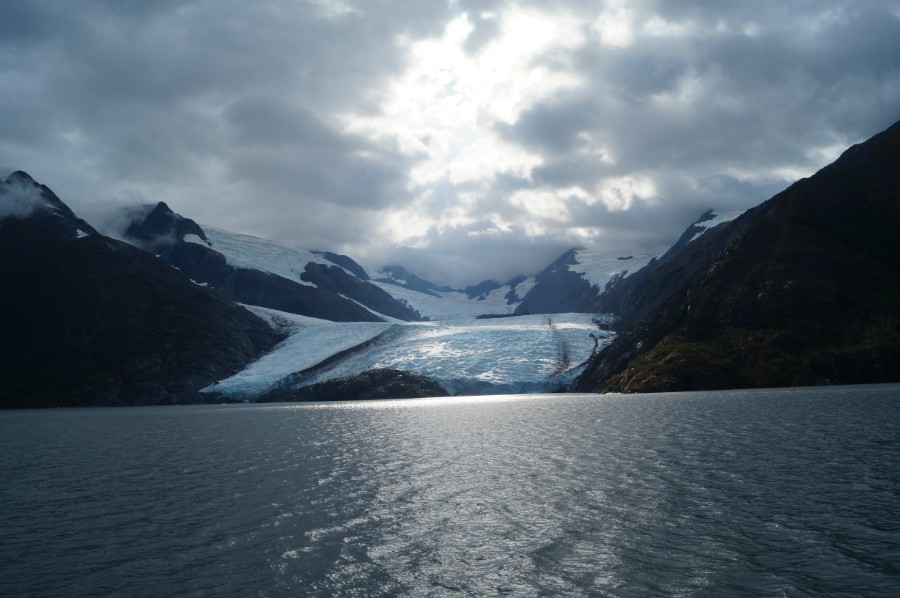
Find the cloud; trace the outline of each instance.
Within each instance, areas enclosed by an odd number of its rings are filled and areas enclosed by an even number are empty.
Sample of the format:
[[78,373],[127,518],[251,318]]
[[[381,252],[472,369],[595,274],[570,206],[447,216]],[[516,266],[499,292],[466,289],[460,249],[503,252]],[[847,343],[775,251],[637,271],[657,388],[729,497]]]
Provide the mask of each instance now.
[[237,2],[84,0],[77,3],[36,0],[8,7],[0,24],[0,163],[31,172],[97,227],[121,206],[161,200],[198,222],[271,238],[298,246],[344,252],[372,267],[381,258],[458,282],[539,271],[556,253],[575,244],[613,252],[658,252],[706,208],[738,209],[759,203],[797,178],[808,175],[900,117],[900,1],[846,1],[628,0],[539,2],[535,0],[434,2],[329,0]]
[[41,195],[41,192],[33,186],[21,184],[15,181],[8,183],[0,179],[0,222],[8,217],[17,218],[26,218],[33,212],[35,208],[45,203]]

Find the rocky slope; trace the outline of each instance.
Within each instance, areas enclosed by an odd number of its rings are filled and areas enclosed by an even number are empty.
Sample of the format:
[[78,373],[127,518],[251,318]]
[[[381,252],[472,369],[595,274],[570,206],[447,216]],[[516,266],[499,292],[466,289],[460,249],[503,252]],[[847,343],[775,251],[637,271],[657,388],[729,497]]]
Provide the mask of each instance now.
[[[612,344],[593,359],[572,389],[578,391],[617,391],[634,392],[900,381],[900,202],[900,122],[866,142],[848,149],[835,163],[792,186],[720,230],[711,231],[705,243],[696,247],[695,264],[690,256],[682,256],[684,268],[669,289],[668,298],[642,312],[638,309],[634,321]],[[632,289],[632,299],[642,293]]]
[[745,217],[728,219],[711,228],[701,225],[712,220],[715,214],[710,210],[688,227],[676,243],[662,256],[652,259],[646,266],[629,276],[613,276],[601,294],[590,304],[595,312],[615,314],[617,319],[616,328],[626,329],[670,297],[717,256],[734,235],[740,231],[752,217],[752,212]]
[[52,191],[18,171],[0,186],[0,201],[7,205],[24,196],[31,196],[31,211],[10,214],[0,222],[0,324],[4,349],[0,357],[0,407],[30,407],[185,403],[205,400],[198,390],[237,371],[281,339],[266,323],[244,309],[191,282],[184,274],[133,246],[103,236],[74,214]]
[[515,311],[516,315],[538,313],[612,313],[616,310],[601,303],[610,288],[626,280],[630,280],[650,262],[650,256],[628,254],[608,255],[582,249],[573,249],[563,254],[536,276],[534,285],[524,296]]

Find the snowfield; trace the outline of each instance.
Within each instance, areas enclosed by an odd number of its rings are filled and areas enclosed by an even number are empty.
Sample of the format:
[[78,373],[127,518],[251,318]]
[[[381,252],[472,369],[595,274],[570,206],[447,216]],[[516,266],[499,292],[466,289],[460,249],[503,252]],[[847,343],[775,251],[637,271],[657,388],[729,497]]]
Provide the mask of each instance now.
[[570,271],[581,274],[591,285],[596,286],[601,292],[605,289],[608,282],[614,277],[621,274],[627,276],[636,272],[648,264],[654,257],[649,255],[611,255],[588,250],[576,250],[575,257],[578,264],[567,266]]
[[466,293],[460,291],[444,292],[437,292],[435,296],[413,290],[393,284],[375,281],[370,281],[395,298],[404,302],[419,312],[422,317],[435,321],[450,321],[470,319],[483,315],[511,315],[524,296],[534,285],[534,279],[530,278],[517,285],[516,292],[519,300],[510,305],[505,296],[511,289],[510,285],[505,285],[488,293],[483,300],[469,299]]
[[[293,386],[300,387],[337,377],[355,375],[374,368],[389,368],[418,373],[435,380],[452,394],[501,394],[531,392],[552,392],[570,383],[581,370],[598,342],[601,348],[612,341],[613,333],[599,329],[591,319],[598,316],[587,314],[535,315],[493,319],[391,324],[387,323],[334,323],[254,308],[276,326],[291,332],[291,336],[266,355],[241,372],[203,390],[220,392],[231,398],[247,400],[291,382]],[[312,367],[340,352],[368,341],[366,345],[323,367]],[[304,370],[309,370],[304,376],[290,376]]]
[[311,252],[294,249],[272,241],[201,225],[209,241],[208,244],[196,235],[185,235],[184,241],[205,245],[222,254],[229,265],[238,268],[254,269],[271,273],[307,286],[316,286],[300,278],[305,271],[307,263],[314,262],[330,266],[334,264]]
[[695,234],[690,240],[691,241],[695,240],[711,229],[723,223],[732,221],[741,215],[747,210],[738,210],[740,211],[716,212],[712,212],[712,218],[701,222],[694,223],[693,226],[704,229]]

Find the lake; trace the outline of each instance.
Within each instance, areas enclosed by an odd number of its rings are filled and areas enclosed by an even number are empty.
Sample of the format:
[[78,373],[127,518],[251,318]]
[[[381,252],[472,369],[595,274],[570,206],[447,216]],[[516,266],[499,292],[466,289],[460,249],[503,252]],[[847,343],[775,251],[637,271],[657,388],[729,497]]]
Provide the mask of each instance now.
[[900,588],[900,385],[633,395],[534,395],[320,404],[241,405],[14,411],[0,412],[0,595],[9,596],[370,596],[417,595],[722,596],[897,595]]

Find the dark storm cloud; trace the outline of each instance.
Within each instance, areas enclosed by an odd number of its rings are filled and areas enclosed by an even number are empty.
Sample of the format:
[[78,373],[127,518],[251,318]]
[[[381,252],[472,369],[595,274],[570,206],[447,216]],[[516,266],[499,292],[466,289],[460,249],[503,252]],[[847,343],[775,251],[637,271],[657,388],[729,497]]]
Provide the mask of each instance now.
[[232,172],[240,172],[245,180],[275,194],[287,189],[291,197],[311,199],[347,206],[357,205],[364,208],[383,207],[403,197],[405,176],[410,164],[408,159],[389,147],[379,146],[364,138],[343,133],[319,119],[314,113],[277,97],[255,94],[236,101],[224,112],[227,132],[227,145],[234,149],[227,155]]
[[[589,43],[578,53],[578,69],[587,83],[574,98],[570,92],[533,107],[503,134],[521,144],[557,152],[571,149],[580,133],[592,133],[594,138],[609,147],[621,172],[643,165],[689,168],[705,163],[727,166],[730,160],[750,168],[776,165],[809,166],[807,151],[811,146],[857,140],[882,128],[898,116],[897,107],[883,100],[896,97],[900,78],[900,20],[878,3],[871,3],[806,36],[792,30],[764,31],[754,38],[739,34],[724,34],[701,40],[674,35],[641,40],[632,47],[614,48]],[[797,29],[806,26],[821,10],[813,10],[789,20]],[[692,93],[698,94],[685,105],[679,105],[679,92]],[[672,95],[663,101],[653,101],[662,94]]]
[[[656,185],[656,203],[635,205],[626,213],[605,213],[594,206],[573,211],[573,217],[605,230],[603,243],[613,246],[625,236],[637,236],[650,230],[661,238],[677,235],[670,222],[690,222],[703,208],[746,208],[762,201],[794,180],[790,172],[810,174],[834,157],[833,152],[874,134],[900,118],[900,20],[897,2],[823,2],[791,3],[649,2],[631,4],[639,24],[659,15],[690,27],[689,32],[639,36],[624,47],[602,45],[599,33],[577,51],[574,61],[585,85],[573,91],[568,89],[531,107],[512,125],[499,124],[495,129],[509,141],[541,153],[546,159],[532,174],[535,183],[553,187],[579,185],[589,190],[607,178],[636,173],[650,177]],[[585,149],[600,147],[611,160],[603,161]],[[663,218],[650,218],[650,212],[661,214]]]
[[[88,218],[104,219],[104,206],[162,200],[199,221],[313,248],[360,252],[353,257],[407,262],[457,283],[540,270],[557,252],[586,240],[575,229],[592,229],[599,249],[660,251],[706,208],[741,209],[763,201],[799,176],[812,173],[848,145],[868,137],[900,118],[900,1],[666,0],[522,2],[483,1],[417,2],[408,0],[211,2],[118,0],[34,0],[8,3],[0,20],[0,164],[27,170]],[[510,121],[479,113],[479,130],[539,158],[527,172],[498,166],[492,177],[461,183],[448,173],[419,188],[410,184],[410,172],[426,158],[403,149],[399,138],[347,127],[347,115],[379,117],[390,85],[411,64],[410,41],[441,36],[449,22],[465,11],[471,31],[460,49],[472,60],[504,37],[504,14],[518,6],[541,11],[547,21],[566,15],[579,18],[583,42],[557,47],[535,59],[532,65],[579,81],[544,94],[538,77],[532,100]],[[631,177],[652,183],[652,197],[637,197],[623,211],[576,194],[574,187],[599,196],[604,185]],[[408,246],[393,244],[376,226],[397,210],[434,223]],[[629,26],[632,38],[615,46],[612,33],[595,29],[601,9]],[[558,194],[561,212],[540,217],[528,192]],[[415,130],[410,136],[438,143]]]
[[[286,128],[296,126],[310,111],[324,113],[377,100],[378,82],[404,65],[393,35],[422,35],[442,29],[441,9],[400,10],[390,2],[368,3],[364,14],[330,20],[318,6],[297,2],[219,2],[212,4],[176,2],[29,2],[5,12],[3,24],[17,34],[3,37],[0,46],[3,157],[9,161],[21,160],[40,143],[92,156],[91,173],[95,178],[128,177],[132,182],[151,181],[163,176],[188,178],[198,165],[193,161],[229,152],[229,134],[223,128],[222,113],[241,101],[247,92],[259,92],[273,98],[293,98],[295,110],[283,103]],[[269,127],[273,149],[286,133]],[[351,139],[342,150],[356,153]],[[269,145],[259,134],[256,141]]]

